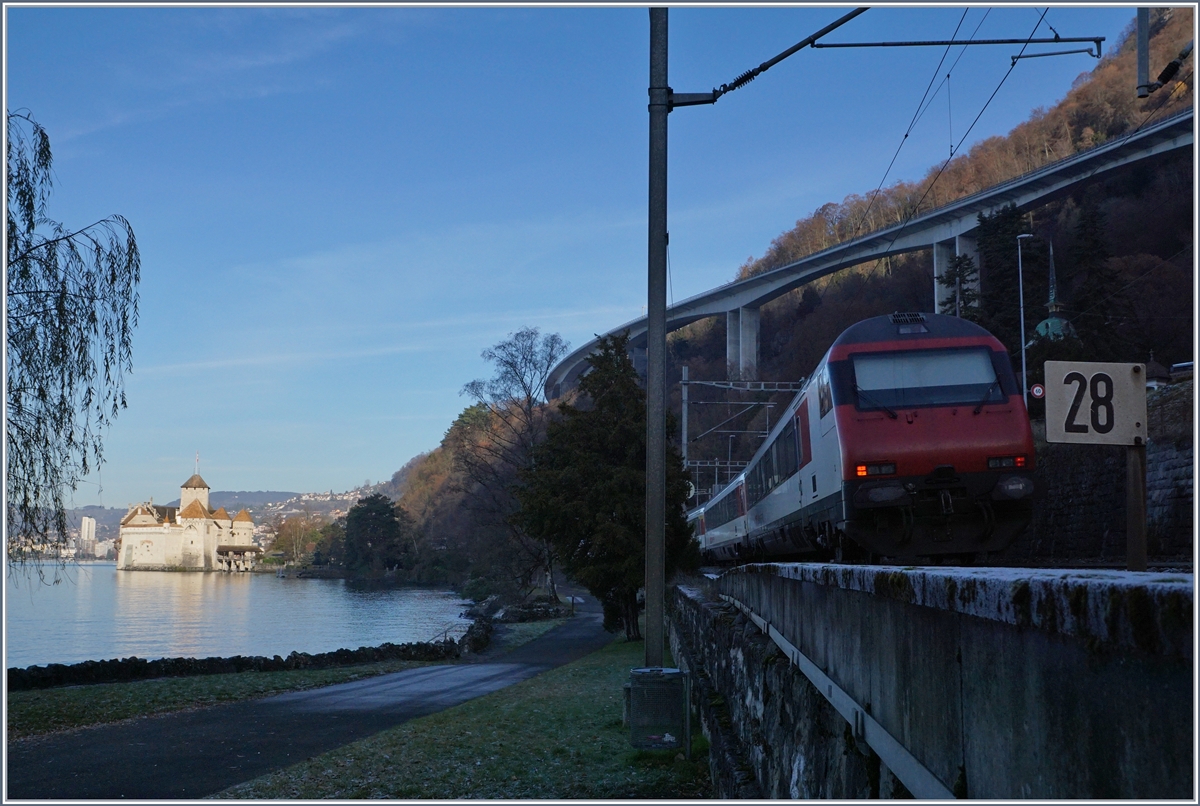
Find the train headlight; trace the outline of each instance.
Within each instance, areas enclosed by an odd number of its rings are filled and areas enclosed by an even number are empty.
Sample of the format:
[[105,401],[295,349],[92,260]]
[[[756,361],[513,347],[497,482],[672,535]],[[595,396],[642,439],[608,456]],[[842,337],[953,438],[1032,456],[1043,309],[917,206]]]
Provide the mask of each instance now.
[[1003,499],[1019,499],[1027,497],[1033,493],[1033,481],[1027,477],[1021,476],[1003,476],[998,481],[993,491],[992,498]]
[[909,494],[902,484],[886,484],[860,488],[854,495],[857,504],[883,504],[894,503],[906,498]]
[[882,463],[860,464],[856,465],[856,476],[861,477],[881,475],[894,475],[896,472],[896,466],[894,462],[886,462]]

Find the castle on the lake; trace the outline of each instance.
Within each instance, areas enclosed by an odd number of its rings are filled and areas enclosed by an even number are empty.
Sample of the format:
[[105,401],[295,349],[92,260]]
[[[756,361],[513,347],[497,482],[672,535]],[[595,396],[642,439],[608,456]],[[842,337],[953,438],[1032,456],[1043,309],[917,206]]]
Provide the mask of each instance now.
[[152,501],[132,506],[120,524],[116,568],[128,570],[197,570],[250,571],[262,549],[253,543],[254,520],[244,508],[231,518],[223,507],[214,510],[209,507],[209,486],[197,472],[181,486],[179,507],[154,505]]

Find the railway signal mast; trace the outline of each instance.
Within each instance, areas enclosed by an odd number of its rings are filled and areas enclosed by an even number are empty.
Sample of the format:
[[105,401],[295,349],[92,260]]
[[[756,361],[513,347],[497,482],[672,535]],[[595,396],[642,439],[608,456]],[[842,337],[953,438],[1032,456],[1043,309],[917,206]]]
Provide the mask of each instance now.
[[665,407],[667,192],[667,115],[675,107],[715,103],[720,96],[743,86],[771,67],[867,10],[864,6],[856,9],[768,61],[740,75],[732,82],[706,93],[674,93],[668,85],[668,13],[666,8],[650,8],[649,165],[647,351],[646,393],[647,397],[646,548],[646,610],[645,663],[647,667],[662,667],[664,631],[665,559],[666,424]]

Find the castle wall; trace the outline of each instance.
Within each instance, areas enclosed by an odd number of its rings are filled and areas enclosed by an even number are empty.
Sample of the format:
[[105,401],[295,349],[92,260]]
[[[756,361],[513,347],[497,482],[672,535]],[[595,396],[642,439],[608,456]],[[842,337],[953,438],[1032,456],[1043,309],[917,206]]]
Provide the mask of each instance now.
[[[208,509],[209,491],[206,486],[195,487],[181,487],[179,508],[157,508],[143,503],[131,508],[120,530],[121,546],[117,560],[118,569],[141,570],[232,570],[229,563],[222,564],[217,557],[217,547],[224,545],[253,545],[253,523],[244,520],[236,522],[220,509],[216,519]],[[188,512],[189,517],[177,518],[193,503],[198,503],[204,512]],[[252,563],[239,561],[237,570],[248,570]],[[158,522],[164,516],[168,522]],[[194,483],[198,476],[188,481]]]
[[187,519],[183,525],[180,565],[185,568],[193,568],[200,569],[204,567],[204,521]]

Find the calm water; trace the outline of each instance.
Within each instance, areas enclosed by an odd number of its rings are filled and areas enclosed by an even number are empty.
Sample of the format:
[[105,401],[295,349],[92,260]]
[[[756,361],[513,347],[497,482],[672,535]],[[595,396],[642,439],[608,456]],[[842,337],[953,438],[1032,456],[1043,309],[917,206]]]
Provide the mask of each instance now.
[[449,592],[418,589],[358,590],[339,580],[283,579],[267,574],[180,573],[143,571],[117,572],[114,563],[94,563],[71,568],[71,581],[52,586],[24,581],[6,583],[6,622],[4,636],[7,667],[117,658],[199,657],[244,655],[285,656],[293,651],[315,653],[362,646],[432,640],[448,628],[451,637],[462,636],[470,622],[459,615],[468,604]]

